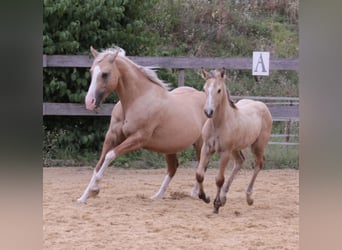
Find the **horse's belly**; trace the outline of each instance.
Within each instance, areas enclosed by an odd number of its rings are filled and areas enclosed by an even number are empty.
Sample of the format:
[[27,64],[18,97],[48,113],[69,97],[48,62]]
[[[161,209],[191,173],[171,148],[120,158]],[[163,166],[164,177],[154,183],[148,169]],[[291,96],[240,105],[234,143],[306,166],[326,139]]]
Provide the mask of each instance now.
[[176,153],[184,150],[193,144],[199,139],[201,135],[201,131],[199,127],[198,128],[194,127],[192,129],[186,128],[181,128],[178,130],[173,128],[164,130],[162,129],[155,132],[149,141],[145,144],[144,148],[150,150],[161,153],[168,154]]

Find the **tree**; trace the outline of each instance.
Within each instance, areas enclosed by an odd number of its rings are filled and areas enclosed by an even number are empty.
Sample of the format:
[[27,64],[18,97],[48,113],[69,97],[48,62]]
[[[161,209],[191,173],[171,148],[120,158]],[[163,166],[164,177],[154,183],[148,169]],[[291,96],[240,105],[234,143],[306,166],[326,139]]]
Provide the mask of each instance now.
[[[89,49],[91,45],[98,49],[104,49],[116,45],[124,48],[128,54],[141,55],[148,54],[153,47],[159,36],[145,29],[146,21],[149,17],[149,12],[157,1],[125,0],[44,0],[43,5],[43,54],[89,54]],[[72,151],[79,151],[83,149],[98,149],[102,144],[104,133],[110,123],[102,119],[92,118],[44,117],[44,130],[56,135],[58,147]],[[43,102],[83,102],[90,80],[89,70],[77,68],[45,68],[43,72]]]

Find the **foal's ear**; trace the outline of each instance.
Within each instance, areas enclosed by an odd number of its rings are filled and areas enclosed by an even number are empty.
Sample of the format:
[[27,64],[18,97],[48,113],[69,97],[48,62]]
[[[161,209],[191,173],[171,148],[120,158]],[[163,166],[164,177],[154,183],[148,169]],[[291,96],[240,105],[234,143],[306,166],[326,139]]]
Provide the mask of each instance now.
[[96,58],[98,56],[99,52],[91,46],[90,49],[91,52],[94,58]]
[[221,69],[220,70],[220,74],[221,78],[226,79],[227,79],[227,76],[225,71],[226,71],[224,67]]
[[202,66],[201,71],[201,75],[204,80],[207,80],[208,78],[208,73]]

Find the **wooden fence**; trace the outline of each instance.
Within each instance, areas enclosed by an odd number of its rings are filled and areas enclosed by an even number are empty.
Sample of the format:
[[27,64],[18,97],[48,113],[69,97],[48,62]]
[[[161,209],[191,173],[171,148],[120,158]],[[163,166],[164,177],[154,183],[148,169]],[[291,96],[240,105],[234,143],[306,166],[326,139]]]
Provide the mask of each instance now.
[[[170,68],[178,70],[178,86],[184,86],[185,78],[185,69],[200,69],[201,67],[213,69],[223,67],[227,69],[251,70],[252,66],[252,58],[240,58],[194,57],[130,57],[130,59],[136,63],[143,66],[151,66],[155,68]],[[293,97],[253,97],[231,96],[236,100],[246,98],[261,100],[267,104],[271,112],[274,121],[282,121],[286,122],[299,121],[299,98]],[[95,111],[86,110],[84,104],[68,103],[53,103],[45,102],[43,105],[43,116],[110,116],[114,104],[103,104],[99,110]],[[67,68],[69,67],[90,68],[92,63],[93,59],[88,56],[78,55],[43,55],[43,68],[52,67],[63,67]],[[298,70],[298,59],[279,59],[277,60],[270,60],[270,70]],[[288,138],[293,136],[297,137],[297,135],[292,135],[289,132],[285,135],[271,135],[274,137],[284,136],[287,141],[279,143],[277,141],[269,144],[277,144],[296,145],[299,143],[292,143],[288,142]]]

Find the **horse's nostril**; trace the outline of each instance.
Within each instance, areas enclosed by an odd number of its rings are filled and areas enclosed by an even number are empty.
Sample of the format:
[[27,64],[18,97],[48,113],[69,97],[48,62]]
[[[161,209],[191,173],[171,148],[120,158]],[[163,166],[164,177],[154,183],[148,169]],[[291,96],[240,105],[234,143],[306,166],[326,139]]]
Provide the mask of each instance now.
[[204,112],[208,118],[211,118],[213,115],[214,111],[211,109],[207,110],[206,108],[204,111]]

